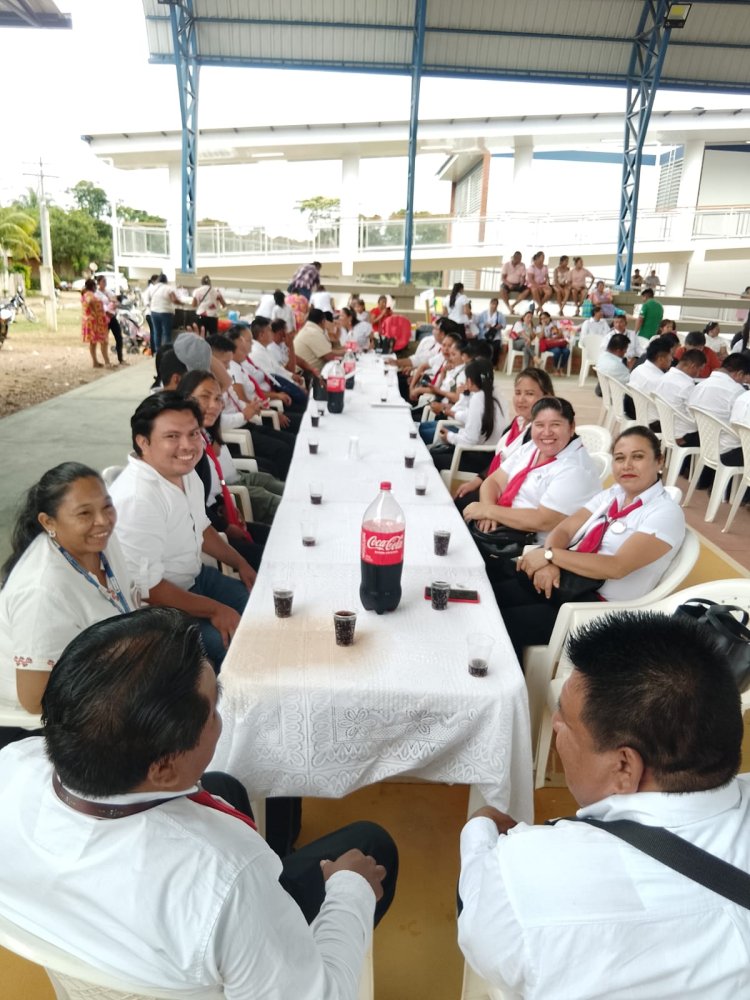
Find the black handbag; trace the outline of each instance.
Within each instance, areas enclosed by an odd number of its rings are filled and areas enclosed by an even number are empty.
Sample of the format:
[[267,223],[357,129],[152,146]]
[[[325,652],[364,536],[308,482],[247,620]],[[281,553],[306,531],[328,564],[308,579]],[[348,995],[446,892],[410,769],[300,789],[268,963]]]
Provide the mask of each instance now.
[[499,526],[496,530],[488,532],[480,531],[475,521],[469,523],[470,532],[481,554],[485,560],[508,560],[519,557],[526,546],[535,544],[537,540],[536,532],[531,532]]
[[746,611],[736,606],[719,604],[707,599],[695,598],[677,607],[676,613],[689,616],[707,628],[716,644],[727,660],[740,692],[744,692],[750,685],[750,630],[747,626],[750,617]]
[[592,579],[571,571],[560,569],[559,585],[554,592],[557,596],[557,600],[559,604],[578,601],[583,597],[589,597],[592,591],[598,591],[605,581],[601,579]]

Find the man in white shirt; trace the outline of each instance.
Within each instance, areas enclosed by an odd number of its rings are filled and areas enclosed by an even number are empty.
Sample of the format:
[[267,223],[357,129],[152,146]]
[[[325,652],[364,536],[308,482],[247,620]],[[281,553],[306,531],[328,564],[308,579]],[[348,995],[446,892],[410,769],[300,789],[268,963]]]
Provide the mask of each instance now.
[[276,391],[287,395],[291,399],[290,409],[296,412],[303,411],[307,404],[307,393],[296,384],[290,376],[290,372],[278,362],[268,348],[273,341],[273,333],[270,321],[262,317],[256,317],[251,324],[251,331],[252,341],[249,359],[253,364],[265,374]]
[[600,355],[596,363],[597,373],[612,377],[623,384],[627,384],[630,378],[630,373],[624,361],[625,356],[630,344],[629,338],[624,334],[617,333],[610,336],[605,350]]
[[[218,672],[231,639],[237,627],[255,579],[255,571],[235,549],[226,543],[212,526],[206,514],[204,487],[194,468],[204,452],[200,430],[202,419],[197,403],[163,391],[145,398],[131,418],[133,450],[126,466],[109,489],[118,516],[116,533],[132,579],[150,605],[179,608],[198,619],[205,647]],[[231,578],[202,563],[203,553],[237,570],[240,580]]]
[[181,611],[151,607],[92,627],[80,635],[59,660],[45,695],[45,736],[20,742],[0,752],[0,777],[4,799],[0,822],[0,839],[14,861],[0,872],[0,909],[17,924],[143,994],[166,989],[187,996],[223,995],[228,1000],[265,1000],[271,998],[354,1000],[372,930],[394,897],[398,852],[387,832],[372,822],[356,823],[311,843],[281,861],[254,829],[244,788],[227,775],[204,775],[222,730],[216,679],[207,662],[194,621]]
[[[629,347],[624,356],[629,368],[633,367],[635,360],[645,353],[647,343],[644,339],[639,337],[635,331],[628,330],[627,325],[627,317],[623,316],[615,316],[612,322],[612,334],[616,333],[626,335],[629,341]],[[602,354],[606,348],[607,341],[603,341],[601,351]]]
[[[646,352],[646,360],[631,371],[629,385],[649,395],[658,391],[665,374],[671,366],[672,356],[670,343],[659,337],[655,337],[648,341]],[[647,414],[650,428],[656,431],[660,430],[658,414],[653,403],[649,402]]]
[[604,319],[601,306],[594,306],[591,317],[584,320],[581,326],[580,333],[581,340],[590,335],[595,335],[601,338],[601,353],[605,350],[610,337],[613,331],[608,320]]
[[[694,388],[688,399],[688,405],[704,410],[724,421],[729,422],[734,402],[744,393],[744,386],[750,382],[750,358],[741,354],[728,356],[724,359],[720,368],[712,372],[710,376]],[[726,453],[739,448],[739,438],[732,432],[722,431],[719,440],[719,449],[722,462]],[[708,481],[708,477],[702,479],[700,485],[704,486]]]
[[576,817],[548,826],[531,827],[487,806],[475,813],[461,834],[459,944],[469,964],[500,990],[529,999],[586,997],[590,1000],[671,1000],[677,996],[729,1000],[750,994],[750,965],[747,960],[750,910],[692,880],[700,865],[692,861],[685,875],[614,835],[625,820],[637,832],[644,827],[658,838],[660,827],[747,873],[750,869],[750,784],[746,775],[737,779],[743,732],[739,693],[727,663],[702,627],[686,617],[637,612],[598,617],[569,639],[567,653],[574,667],[562,690],[553,726],[569,789],[580,806]]
[[695,387],[695,380],[706,363],[706,357],[702,350],[690,349],[682,354],[676,366],[669,369],[659,384],[658,395],[674,407],[677,412],[674,418],[674,431],[676,443],[683,446],[694,447],[699,445],[699,437],[695,420],[687,408],[689,398]]
[[[730,423],[746,426],[750,426],[750,392],[744,391],[734,402],[730,416]],[[721,460],[723,464],[733,466],[740,466],[744,465],[744,457],[742,447],[739,446],[721,455]]]

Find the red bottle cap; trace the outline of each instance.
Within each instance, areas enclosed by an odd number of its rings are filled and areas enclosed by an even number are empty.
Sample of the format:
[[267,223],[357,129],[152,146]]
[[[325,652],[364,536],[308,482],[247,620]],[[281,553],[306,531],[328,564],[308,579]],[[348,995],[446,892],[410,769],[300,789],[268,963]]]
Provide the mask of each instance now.
[[380,489],[382,490],[386,490],[390,491],[392,487],[390,482],[388,481],[384,481],[380,483]]

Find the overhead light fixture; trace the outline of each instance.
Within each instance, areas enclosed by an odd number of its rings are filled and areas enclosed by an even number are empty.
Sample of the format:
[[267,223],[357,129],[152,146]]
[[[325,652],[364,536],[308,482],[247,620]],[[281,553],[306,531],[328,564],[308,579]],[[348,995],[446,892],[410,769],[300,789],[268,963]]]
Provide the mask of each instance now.
[[692,6],[691,2],[686,4],[669,4],[667,10],[664,22],[664,27],[669,28],[684,28]]

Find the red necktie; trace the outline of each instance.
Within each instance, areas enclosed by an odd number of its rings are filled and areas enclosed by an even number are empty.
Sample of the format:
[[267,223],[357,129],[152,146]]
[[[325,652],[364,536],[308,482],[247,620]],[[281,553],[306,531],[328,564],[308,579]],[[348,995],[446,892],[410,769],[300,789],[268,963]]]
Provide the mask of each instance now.
[[214,797],[202,788],[199,792],[186,796],[191,800],[199,804],[222,812],[232,816],[240,820],[251,827],[253,830],[257,830],[256,823],[248,816],[235,809],[223,801]]
[[633,503],[618,511],[617,500],[613,500],[603,520],[591,527],[574,551],[588,553],[597,553],[601,547],[606,531],[611,523],[625,516],[634,510],[642,506],[642,500],[639,498]]
[[556,456],[534,465],[540,453],[537,449],[533,455],[529,464],[510,479],[500,497],[496,500],[496,504],[505,507],[511,507],[513,502],[527,477],[534,469],[538,469],[556,460]]
[[205,449],[207,455],[214,466],[218,477],[222,493],[227,519],[230,524],[237,527],[243,534],[248,541],[253,542],[252,538],[243,519],[238,512],[234,499],[223,477],[223,471],[219,460],[214,451],[209,439],[204,434]]
[[437,371],[431,381],[431,385],[436,386],[439,378],[443,371],[445,367],[445,363],[443,363]]
[[268,397],[264,390],[260,386],[247,369],[245,366],[245,373],[253,385],[258,396],[261,401],[267,401]]
[[[509,445],[520,436],[523,430],[523,422],[521,417],[516,417],[512,423],[507,437],[505,441],[505,446]],[[497,452],[493,457],[487,474],[487,478],[495,472],[500,467],[503,455],[502,452]]]

